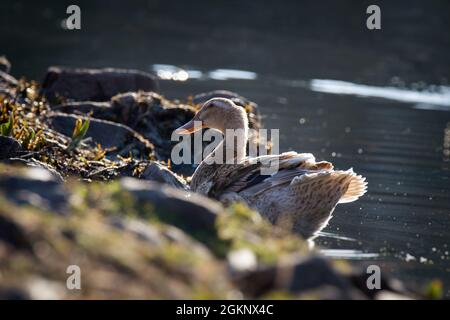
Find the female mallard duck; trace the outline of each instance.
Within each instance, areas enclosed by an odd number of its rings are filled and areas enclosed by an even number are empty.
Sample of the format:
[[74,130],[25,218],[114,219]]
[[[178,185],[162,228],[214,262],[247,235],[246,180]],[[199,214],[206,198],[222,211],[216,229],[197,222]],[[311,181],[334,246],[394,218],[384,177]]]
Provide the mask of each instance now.
[[[214,98],[207,101],[195,115],[193,119],[175,131],[179,134],[190,134],[202,128],[211,128],[216,129],[225,134],[226,129],[240,129],[241,134],[231,140],[226,138],[199,164],[191,179],[191,190],[223,201],[243,201],[273,223],[293,226],[293,230],[300,233],[306,238],[310,238],[326,226],[336,205],[340,203],[345,203],[355,201],[366,192],[366,185],[365,178],[354,173],[352,169],[345,171],[334,171],[331,163],[323,161],[317,162],[312,154],[306,153],[286,152],[279,155],[269,155],[252,158],[246,157],[246,146],[248,138],[248,120],[245,110],[228,99],[222,98]],[[267,169],[276,164],[278,170],[270,175],[261,175],[261,169]],[[212,163],[211,159],[219,154],[219,150],[221,154],[228,158],[220,163]],[[200,121],[201,125],[194,125],[194,121]],[[230,154],[234,162],[229,162]]]

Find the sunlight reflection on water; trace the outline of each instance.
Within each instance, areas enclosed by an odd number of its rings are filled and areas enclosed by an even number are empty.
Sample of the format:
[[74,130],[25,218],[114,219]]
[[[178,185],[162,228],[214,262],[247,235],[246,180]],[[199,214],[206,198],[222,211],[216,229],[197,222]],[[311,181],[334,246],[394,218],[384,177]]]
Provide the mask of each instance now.
[[313,79],[310,83],[310,89],[317,92],[346,95],[353,95],[367,97],[383,98],[393,100],[410,103],[416,103],[418,108],[427,109],[450,110],[450,87],[442,86],[438,86],[439,92],[409,90],[393,87],[379,87],[353,83],[339,80]]
[[173,65],[165,64],[155,64],[150,67],[161,80],[165,80],[186,81],[190,79],[207,80],[209,79],[214,80],[256,80],[258,76],[255,72],[241,70],[235,69],[217,69],[205,72],[199,70],[193,69],[184,69]]
[[211,71],[207,74],[210,79],[217,80],[230,80],[234,79],[239,80],[256,80],[258,75],[254,72],[232,69],[218,69]]
[[321,249],[323,250],[318,250],[324,255],[330,257],[344,259],[350,259],[354,260],[363,259],[368,259],[375,258],[379,257],[379,254],[375,253],[367,253],[359,250],[341,249]]
[[324,232],[323,231],[318,233],[318,235],[321,237],[326,237],[340,240],[351,241],[356,241],[356,239],[339,235],[334,233]]

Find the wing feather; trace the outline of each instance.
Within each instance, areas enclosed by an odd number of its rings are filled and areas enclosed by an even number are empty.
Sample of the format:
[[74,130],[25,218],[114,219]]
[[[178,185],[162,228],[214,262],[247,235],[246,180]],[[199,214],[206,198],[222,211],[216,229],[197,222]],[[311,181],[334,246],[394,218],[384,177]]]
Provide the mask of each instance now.
[[[294,177],[307,173],[316,172],[319,170],[332,170],[332,165],[328,162],[320,162],[316,163],[313,155],[308,153],[285,152],[279,155],[269,155],[251,159],[243,162],[240,167],[235,167],[231,170],[229,178],[223,183],[215,185],[220,193],[231,192],[239,192],[244,191],[250,193],[257,194],[271,188],[285,184],[289,184]],[[269,170],[275,172],[270,175],[261,175],[262,169],[272,168],[276,170]],[[278,166],[275,168],[272,166]]]

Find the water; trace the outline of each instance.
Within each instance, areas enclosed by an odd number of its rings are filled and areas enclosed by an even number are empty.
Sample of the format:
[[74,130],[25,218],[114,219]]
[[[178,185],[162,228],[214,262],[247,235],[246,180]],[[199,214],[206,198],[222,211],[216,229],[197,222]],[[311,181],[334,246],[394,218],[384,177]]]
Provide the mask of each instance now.
[[450,297],[450,111],[450,90],[448,84],[450,73],[450,3],[442,1],[378,2],[382,10],[382,31],[368,31],[365,27],[365,8],[372,3],[348,4],[307,2],[300,4],[289,2],[281,6],[271,2],[264,7],[256,3],[229,1],[213,8],[201,3],[182,2],[167,4],[157,1],[137,1],[125,6],[119,2],[79,2],[82,9],[82,31],[64,31],[61,26],[67,4],[63,1],[35,3],[7,0],[0,4],[0,38],[3,44],[0,53],[6,54],[13,64],[13,74],[41,79],[50,64],[95,67],[115,66],[156,72],[161,79],[161,92],[169,97],[183,99],[190,95],[210,90],[223,89],[235,91],[259,104],[265,128],[280,128],[280,151],[294,150],[313,153],[318,160],[329,160],[339,169],[351,168],[368,178],[369,188],[367,195],[357,202],[338,206],[329,225],[317,241],[324,255],[378,265],[412,285],[420,287],[436,278],[443,279],[446,296]]

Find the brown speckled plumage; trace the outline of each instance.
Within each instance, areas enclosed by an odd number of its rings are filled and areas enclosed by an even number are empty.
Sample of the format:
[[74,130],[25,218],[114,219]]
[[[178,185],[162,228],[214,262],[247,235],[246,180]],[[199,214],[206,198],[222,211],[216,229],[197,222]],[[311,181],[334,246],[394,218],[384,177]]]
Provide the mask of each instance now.
[[[311,238],[319,231],[325,227],[332,215],[333,210],[338,203],[345,203],[355,201],[366,192],[366,185],[365,178],[355,174],[352,169],[345,171],[334,171],[331,163],[325,161],[317,162],[312,154],[304,153],[288,152],[277,155],[270,155],[251,159],[247,158],[236,159],[236,164],[208,164],[204,161],[199,165],[192,178],[191,185],[192,190],[224,202],[237,201],[243,201],[256,210],[274,224],[280,224],[284,227],[290,227],[307,238]],[[195,117],[214,125],[208,126],[222,131],[226,128],[242,128],[247,130],[247,122],[246,115],[230,100],[221,98],[208,100]],[[261,167],[278,165],[278,171],[271,175],[261,176]],[[227,148],[225,139],[220,147]],[[205,110],[207,110],[207,119],[205,119]]]

